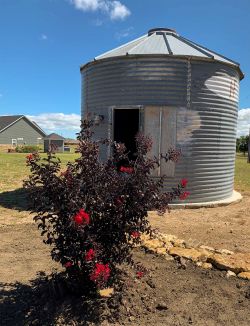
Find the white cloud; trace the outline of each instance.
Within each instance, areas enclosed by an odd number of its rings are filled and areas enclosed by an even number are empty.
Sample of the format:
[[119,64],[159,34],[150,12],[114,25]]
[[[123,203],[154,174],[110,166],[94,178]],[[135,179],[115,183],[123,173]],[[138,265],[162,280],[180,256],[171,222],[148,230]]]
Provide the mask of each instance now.
[[128,17],[131,13],[129,9],[123,4],[119,1],[115,0],[70,0],[70,2],[74,5],[76,9],[84,11],[92,11],[92,12],[96,11],[100,11],[104,13],[108,14],[111,20],[123,20]]
[[44,34],[41,34],[40,39],[45,41],[46,40],[48,39],[48,36]]
[[131,35],[132,32],[134,28],[132,26],[130,27],[129,27],[125,29],[115,33],[115,37],[119,40],[123,38],[125,38]]
[[240,136],[247,135],[249,134],[250,124],[250,108],[247,108],[239,110],[238,115],[238,121],[237,134],[238,138]]
[[76,9],[79,9],[85,11],[95,11],[99,9],[102,1],[98,0],[72,0],[71,2],[75,5]]
[[113,1],[111,4],[112,10],[111,8],[110,15],[110,16],[112,20],[121,19],[123,20],[124,19],[131,14],[130,13],[129,9],[126,6],[122,4],[118,1]]
[[80,124],[81,116],[77,114],[52,113],[42,113],[44,114],[34,115],[27,115],[27,116],[30,120],[35,122],[43,129],[48,133],[53,132],[59,132],[63,134],[65,134],[70,131],[71,132],[78,132],[80,129]]

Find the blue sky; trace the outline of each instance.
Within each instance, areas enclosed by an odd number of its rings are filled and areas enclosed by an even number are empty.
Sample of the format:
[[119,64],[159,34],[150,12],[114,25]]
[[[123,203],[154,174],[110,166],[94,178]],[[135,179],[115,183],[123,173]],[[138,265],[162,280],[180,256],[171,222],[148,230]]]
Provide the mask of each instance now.
[[0,0],[0,115],[17,114],[26,114],[36,121],[47,131],[55,131],[66,136],[73,136],[79,127],[80,103],[80,77],[79,66],[89,61],[99,54],[118,46],[144,34],[151,28],[158,27],[167,27],[176,29],[179,34],[239,62],[246,78],[241,82],[240,95],[240,109],[244,109],[239,113],[239,134],[246,133],[250,125],[250,0],[151,0]]

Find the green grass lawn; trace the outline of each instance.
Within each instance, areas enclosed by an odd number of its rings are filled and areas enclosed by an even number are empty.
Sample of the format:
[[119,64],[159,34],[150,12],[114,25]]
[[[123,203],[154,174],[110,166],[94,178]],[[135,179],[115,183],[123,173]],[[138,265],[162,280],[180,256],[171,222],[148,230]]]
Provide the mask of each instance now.
[[[18,188],[22,187],[23,179],[29,175],[29,169],[26,165],[26,159],[27,153],[0,153],[0,192],[14,190]],[[60,159],[64,168],[68,161],[72,161],[77,158],[80,154],[70,153],[62,153],[57,155]],[[42,152],[41,157],[45,157],[47,155]]]
[[235,173],[235,189],[239,191],[240,192],[250,192],[250,163],[247,163],[247,156],[244,157],[243,154],[237,154],[236,160]]
[[[18,188],[22,187],[22,183],[24,178],[28,176],[29,170],[26,164],[26,158],[27,154],[21,153],[0,153],[0,192],[14,190]],[[247,161],[247,157],[242,156],[244,155],[237,154],[236,162],[235,177],[235,189],[241,192],[250,192],[250,165]],[[68,161],[72,161],[78,157],[78,154],[72,153],[65,153],[61,154],[57,154],[62,162],[62,166],[64,167]],[[42,152],[41,157],[45,157],[47,155]]]

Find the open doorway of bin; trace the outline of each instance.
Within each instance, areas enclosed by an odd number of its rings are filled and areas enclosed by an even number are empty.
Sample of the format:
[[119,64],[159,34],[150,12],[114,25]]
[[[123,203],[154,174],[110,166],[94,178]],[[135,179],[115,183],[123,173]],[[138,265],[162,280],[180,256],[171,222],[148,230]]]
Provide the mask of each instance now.
[[135,138],[140,129],[140,112],[139,108],[115,108],[113,112],[113,140],[117,142],[125,144],[128,154],[129,160],[136,160],[136,143]]

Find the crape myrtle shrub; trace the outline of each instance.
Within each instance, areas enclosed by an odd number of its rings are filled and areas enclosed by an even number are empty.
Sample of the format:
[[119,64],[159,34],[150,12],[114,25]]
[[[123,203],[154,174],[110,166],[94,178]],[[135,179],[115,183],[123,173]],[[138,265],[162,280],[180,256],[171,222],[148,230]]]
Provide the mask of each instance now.
[[[137,152],[135,160],[129,160],[125,145],[108,140],[96,141],[92,140],[91,122],[85,120],[82,124],[82,129],[78,136],[80,157],[73,163],[68,163],[66,169],[62,171],[59,159],[50,151],[46,158],[41,159],[37,153],[27,155],[27,163],[30,167],[31,173],[24,186],[29,189],[33,210],[36,214],[35,219],[42,234],[45,238],[44,242],[52,246],[51,254],[53,259],[65,267],[68,278],[79,288],[85,288],[96,289],[111,285],[117,279],[120,264],[128,263],[138,267],[133,261],[131,255],[131,250],[135,244],[140,244],[140,235],[145,232],[149,233],[148,211],[154,209],[164,213],[172,199],[179,197],[184,200],[188,193],[184,191],[187,182],[184,178],[171,192],[161,193],[164,178],[154,179],[150,177],[150,171],[159,166],[159,162],[157,158],[152,159],[146,156],[152,145],[151,139],[139,133],[136,137]],[[99,148],[101,144],[113,147],[113,155],[105,162],[99,162]],[[160,157],[164,160],[177,161],[180,154],[177,150],[172,149]],[[138,277],[143,276],[142,268],[136,271]]]

